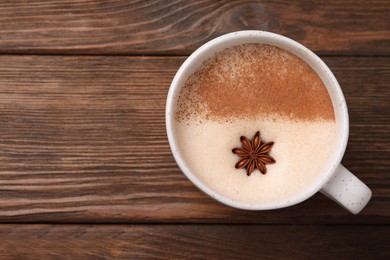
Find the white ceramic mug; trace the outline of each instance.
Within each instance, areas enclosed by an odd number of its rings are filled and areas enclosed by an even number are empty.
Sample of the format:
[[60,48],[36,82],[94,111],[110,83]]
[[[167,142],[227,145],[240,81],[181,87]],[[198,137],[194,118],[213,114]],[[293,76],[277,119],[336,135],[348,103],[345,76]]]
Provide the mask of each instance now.
[[[354,214],[359,213],[366,205],[370,199],[372,192],[366,185],[344,167],[340,163],[345,151],[348,139],[349,129],[349,121],[346,103],[341,89],[334,75],[323,61],[311,51],[299,43],[286,37],[273,33],[261,31],[240,31],[227,34],[219,37],[208,42],[196,50],[182,65],[177,72],[171,84],[167,98],[166,111],[166,125],[169,142],[172,152],[177,163],[185,175],[201,190],[215,199],[227,205],[238,208],[252,210],[264,210],[281,208],[297,204],[307,199],[319,191],[327,196]],[[298,196],[282,203],[275,203],[266,205],[240,202],[229,199],[217,193],[198,179],[187,165],[178,147],[173,128],[175,118],[173,113],[176,103],[178,94],[186,79],[206,60],[212,56],[217,52],[229,47],[246,43],[260,43],[273,45],[286,50],[296,55],[308,64],[320,77],[326,86],[331,98],[335,114],[337,129],[337,137],[336,146],[329,164],[324,171],[319,180],[309,187]]]

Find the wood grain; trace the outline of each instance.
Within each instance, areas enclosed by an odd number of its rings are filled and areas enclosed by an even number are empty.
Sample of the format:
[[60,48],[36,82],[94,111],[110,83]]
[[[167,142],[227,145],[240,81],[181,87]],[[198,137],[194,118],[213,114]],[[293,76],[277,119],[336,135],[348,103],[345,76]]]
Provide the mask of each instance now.
[[156,0],[140,1],[115,0],[107,1],[96,1],[84,0],[76,1],[62,0],[18,1],[6,0],[0,2],[0,53],[23,53],[124,54],[136,54],[145,55],[188,54],[205,42],[215,37],[232,31],[253,29],[270,31],[282,34],[297,40],[320,54],[365,55],[390,55],[390,6],[387,0],[357,1],[338,0],[322,1],[318,0],[308,1],[217,1],[213,0],[201,1],[160,1]]
[[29,56],[1,55],[0,63],[0,222],[57,222],[124,223],[146,222],[225,223],[364,223],[389,224],[390,215],[389,168],[390,127],[389,108],[390,58],[329,58],[325,59],[340,81],[348,103],[351,118],[351,133],[348,147],[343,163],[373,189],[373,199],[364,211],[357,216],[353,216],[320,194],[299,205],[275,211],[257,212],[240,211],[219,204],[196,189],[182,174],[173,159],[166,138],[164,117],[165,101],[170,82],[175,72],[183,61],[185,57],[70,56]]
[[136,225],[0,225],[0,259],[7,259],[137,259],[266,259],[390,259],[390,239],[382,234],[390,232],[390,226],[293,226],[241,225]]

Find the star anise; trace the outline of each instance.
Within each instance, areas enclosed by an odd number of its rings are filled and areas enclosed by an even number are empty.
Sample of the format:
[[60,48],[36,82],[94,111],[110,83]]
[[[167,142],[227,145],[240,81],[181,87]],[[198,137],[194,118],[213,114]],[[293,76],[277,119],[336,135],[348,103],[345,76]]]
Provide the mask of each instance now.
[[247,171],[247,174],[249,177],[256,167],[262,174],[266,174],[267,172],[266,164],[272,164],[276,162],[273,157],[266,154],[272,149],[274,142],[261,143],[260,131],[257,131],[251,141],[247,138],[245,136],[241,136],[240,140],[242,144],[243,148],[235,148],[231,151],[242,158],[236,163],[235,168],[239,169],[245,167]]

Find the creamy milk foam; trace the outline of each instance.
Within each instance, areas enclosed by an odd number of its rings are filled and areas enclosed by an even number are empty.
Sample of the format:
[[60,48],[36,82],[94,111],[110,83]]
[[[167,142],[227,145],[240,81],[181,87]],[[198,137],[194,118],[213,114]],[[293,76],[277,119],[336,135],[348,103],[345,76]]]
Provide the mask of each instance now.
[[[247,44],[227,49],[218,53],[202,65],[194,74],[189,77],[178,98],[174,130],[178,145],[187,165],[200,180],[219,194],[237,201],[255,203],[284,201],[304,191],[321,177],[332,153],[336,136],[336,127],[333,109],[329,95],[317,74],[305,63],[296,56],[276,47],[259,44]],[[245,136],[251,139],[256,131],[260,131],[263,142],[275,142],[269,154],[276,160],[276,164],[267,164],[267,174],[261,174],[257,169],[248,177],[245,169],[235,169],[235,165],[240,158],[231,152],[234,147],[241,147],[240,136]]]

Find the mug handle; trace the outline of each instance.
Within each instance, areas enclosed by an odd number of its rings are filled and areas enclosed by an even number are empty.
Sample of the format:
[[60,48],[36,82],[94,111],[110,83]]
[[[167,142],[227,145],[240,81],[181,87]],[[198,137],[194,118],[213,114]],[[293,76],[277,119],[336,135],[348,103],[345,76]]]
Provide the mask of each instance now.
[[322,188],[320,192],[334,201],[352,213],[355,214],[359,213],[366,205],[372,196],[372,192],[367,186],[348,170],[344,166],[340,164],[336,169],[335,173],[331,178]]

